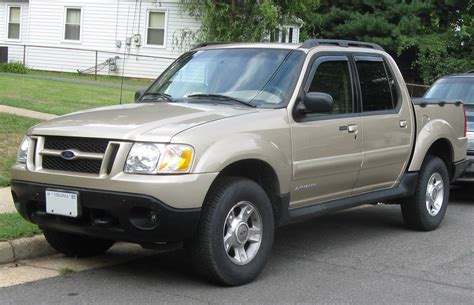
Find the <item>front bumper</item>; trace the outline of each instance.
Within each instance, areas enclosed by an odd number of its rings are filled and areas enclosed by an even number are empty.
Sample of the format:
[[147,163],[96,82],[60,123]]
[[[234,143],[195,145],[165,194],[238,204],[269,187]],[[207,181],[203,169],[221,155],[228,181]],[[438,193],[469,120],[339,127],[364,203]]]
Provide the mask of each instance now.
[[[16,208],[24,218],[42,227],[59,231],[115,240],[136,243],[177,242],[191,238],[196,231],[200,214],[200,208],[184,209],[176,209],[169,206],[158,199],[150,196],[121,192],[98,190],[28,182],[16,180],[12,180],[11,189]],[[60,190],[75,191],[79,193],[80,216],[75,218],[46,214],[45,192],[47,188]],[[150,221],[150,211],[158,217],[155,222]]]
[[456,182],[474,182],[474,155],[467,155],[466,161],[467,163],[465,170],[456,180]]

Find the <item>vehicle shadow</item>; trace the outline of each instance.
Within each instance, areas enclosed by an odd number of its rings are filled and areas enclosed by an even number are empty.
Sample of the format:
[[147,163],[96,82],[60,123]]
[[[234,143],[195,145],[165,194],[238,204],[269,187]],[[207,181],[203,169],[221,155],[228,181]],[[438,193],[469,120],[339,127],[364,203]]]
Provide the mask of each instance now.
[[469,184],[465,183],[467,184],[463,184],[455,185],[451,186],[450,199],[450,204],[473,205],[474,208],[474,184]]
[[[285,252],[297,250],[308,251],[316,253],[335,246],[348,246],[371,242],[371,240],[383,239],[389,234],[406,234],[401,215],[399,205],[379,205],[353,209],[345,212],[309,219],[305,221],[281,227],[276,230],[274,245],[274,255],[285,255]],[[189,253],[184,250],[175,250],[145,257],[132,262],[107,268],[109,272],[127,274],[137,278],[140,282],[157,283],[161,286],[178,285],[182,287],[192,285],[194,289],[201,286],[210,287],[212,286],[196,275],[193,269]],[[266,276],[262,275],[260,281]],[[283,265],[279,268],[286,269]]]

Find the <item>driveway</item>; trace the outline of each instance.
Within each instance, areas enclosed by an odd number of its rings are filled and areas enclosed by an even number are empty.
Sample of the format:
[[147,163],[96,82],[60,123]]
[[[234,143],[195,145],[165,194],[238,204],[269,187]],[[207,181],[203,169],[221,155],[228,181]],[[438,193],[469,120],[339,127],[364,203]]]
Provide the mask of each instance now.
[[398,206],[377,206],[357,209],[281,228],[277,232],[273,255],[263,274],[254,282],[245,286],[230,288],[215,287],[203,281],[192,273],[188,258],[182,250],[149,256],[120,265],[62,276],[11,287],[0,289],[1,304],[50,304],[54,303],[87,304],[210,303],[257,303],[280,304],[288,303],[377,304],[472,304],[474,300],[474,245],[473,241],[474,221],[474,191],[469,192],[456,190],[452,192],[452,199],[444,222],[438,230],[431,232],[415,232],[404,229]]

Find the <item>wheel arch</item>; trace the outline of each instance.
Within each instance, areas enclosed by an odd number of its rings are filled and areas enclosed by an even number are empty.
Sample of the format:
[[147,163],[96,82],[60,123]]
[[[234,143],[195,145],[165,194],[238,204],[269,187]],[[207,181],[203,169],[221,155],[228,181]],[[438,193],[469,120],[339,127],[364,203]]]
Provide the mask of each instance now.
[[267,162],[261,159],[251,158],[244,159],[238,160],[226,165],[215,179],[210,188],[211,190],[218,180],[223,177],[240,177],[249,179],[260,185],[267,195],[272,205],[273,211],[274,212],[275,226],[286,222],[288,213],[289,195],[286,191],[282,193],[281,182],[276,170]]
[[424,162],[428,156],[435,156],[440,158],[445,164],[449,174],[451,180],[454,174],[454,149],[452,143],[446,138],[440,138],[435,140],[428,146],[426,146],[426,151],[423,158],[420,163],[418,160],[415,165],[413,161],[409,169],[417,168],[415,170],[419,170]]

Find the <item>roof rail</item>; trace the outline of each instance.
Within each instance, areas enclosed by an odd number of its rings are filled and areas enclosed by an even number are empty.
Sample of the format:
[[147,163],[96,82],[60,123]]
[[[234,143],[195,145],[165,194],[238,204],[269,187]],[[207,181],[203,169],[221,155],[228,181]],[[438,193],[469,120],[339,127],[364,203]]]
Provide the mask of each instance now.
[[191,50],[192,50],[203,47],[215,45],[228,44],[233,42],[201,42],[203,43],[199,43],[192,47]]
[[384,51],[384,50],[380,45],[373,43],[364,42],[348,40],[323,39],[310,39],[305,41],[301,47],[304,48],[311,48],[322,45],[336,45],[342,47],[363,47],[372,48],[376,50]]
[[469,70],[465,73],[468,74],[474,74],[474,69],[473,70]]

